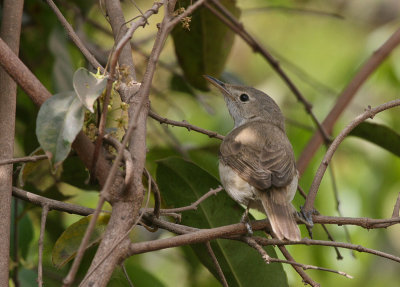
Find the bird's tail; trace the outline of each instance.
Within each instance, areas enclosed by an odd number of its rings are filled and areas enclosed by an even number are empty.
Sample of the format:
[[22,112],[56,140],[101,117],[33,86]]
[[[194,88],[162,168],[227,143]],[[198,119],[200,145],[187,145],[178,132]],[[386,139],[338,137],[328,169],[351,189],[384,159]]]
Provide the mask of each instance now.
[[295,219],[294,214],[295,210],[291,203],[287,201],[284,190],[272,189],[266,192],[260,192],[259,196],[261,200],[264,209],[268,217],[273,231],[278,239],[283,239],[285,238],[289,240],[296,241],[301,240],[301,236],[300,231]]

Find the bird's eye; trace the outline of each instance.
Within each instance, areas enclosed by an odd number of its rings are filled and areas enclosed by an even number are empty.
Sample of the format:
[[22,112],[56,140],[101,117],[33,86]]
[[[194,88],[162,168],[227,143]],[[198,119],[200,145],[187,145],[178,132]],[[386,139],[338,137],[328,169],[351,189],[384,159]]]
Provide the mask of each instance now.
[[242,102],[246,102],[249,101],[249,96],[246,94],[241,94],[240,97],[239,97]]

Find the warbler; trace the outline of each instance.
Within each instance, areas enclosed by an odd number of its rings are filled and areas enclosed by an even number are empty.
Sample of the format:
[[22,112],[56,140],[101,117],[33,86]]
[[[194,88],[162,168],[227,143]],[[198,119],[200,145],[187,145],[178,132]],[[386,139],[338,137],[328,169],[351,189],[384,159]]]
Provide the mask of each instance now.
[[222,92],[230,114],[234,121],[234,127],[224,139],[220,145],[219,162],[219,170],[220,178],[225,190],[235,201],[246,206],[246,217],[249,208],[254,208],[266,213],[272,228],[272,231],[278,239],[285,239],[299,241],[301,236],[295,217],[296,211],[291,203],[296,193],[299,175],[295,163],[293,148],[285,132],[284,117],[279,107],[271,97],[255,88],[224,83],[210,76],[204,76],[208,81]]

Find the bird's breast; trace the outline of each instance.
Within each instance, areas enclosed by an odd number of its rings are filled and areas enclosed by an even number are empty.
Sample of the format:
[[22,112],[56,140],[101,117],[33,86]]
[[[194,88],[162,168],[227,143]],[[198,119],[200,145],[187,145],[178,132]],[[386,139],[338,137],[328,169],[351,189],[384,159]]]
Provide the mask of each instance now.
[[241,204],[248,205],[249,201],[253,201],[255,198],[255,191],[254,187],[241,178],[234,170],[227,165],[223,164],[220,160],[219,165],[219,170],[220,178],[224,188],[231,197],[236,201]]

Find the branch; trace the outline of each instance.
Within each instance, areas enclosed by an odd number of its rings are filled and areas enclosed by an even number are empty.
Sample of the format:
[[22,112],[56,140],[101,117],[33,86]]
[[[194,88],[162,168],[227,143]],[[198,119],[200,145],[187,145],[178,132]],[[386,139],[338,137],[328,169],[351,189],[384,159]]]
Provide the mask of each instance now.
[[88,61],[95,69],[100,68],[101,72],[104,73],[104,69],[100,63],[97,60],[89,51],[82,42],[79,37],[75,32],[73,28],[68,22],[63,15],[56,5],[52,0],[46,0],[48,4],[56,15],[58,19],[61,23],[67,32],[70,38],[85,57]]
[[203,195],[197,200],[195,202],[188,206],[177,208],[165,209],[161,210],[161,213],[178,213],[191,210],[196,210],[199,204],[205,200],[209,197],[213,195],[215,195],[223,189],[222,187],[219,187],[215,189],[210,189],[208,192]]
[[40,234],[38,244],[39,248],[38,261],[38,279],[37,277],[38,286],[41,287],[43,286],[43,268],[42,264],[43,250],[44,237],[46,221],[48,212],[49,210],[49,206],[45,203],[42,207],[41,221],[40,230]]
[[[313,209],[314,201],[318,191],[319,186],[321,182],[322,178],[333,155],[340,144],[351,131],[358,125],[364,121],[369,118],[373,118],[376,114],[388,109],[395,107],[400,105],[400,99],[398,99],[384,104],[372,109],[370,107],[363,113],[357,117],[337,136],[328,149],[317,171],[311,186],[304,205],[303,210],[306,214],[311,214]],[[400,36],[400,29],[399,34]]]
[[207,251],[211,258],[216,269],[221,283],[223,287],[227,287],[229,286],[227,282],[221,267],[217,259],[209,241],[208,240],[205,244],[207,249]]
[[354,225],[362,227],[366,229],[386,228],[393,225],[400,223],[400,217],[394,217],[387,219],[381,219],[363,218],[339,217],[329,216],[317,215],[313,215],[313,222],[323,224],[334,224],[339,226],[348,225]]
[[[368,78],[387,57],[391,53],[393,49],[399,45],[400,41],[400,29],[398,29],[379,49],[375,51],[350,82],[341,94],[336,103],[323,122],[323,126],[331,135],[334,124],[353,98],[359,89]],[[321,144],[322,140],[319,134],[315,133],[306,146],[297,162],[297,167],[301,175],[304,172],[311,159]]]
[[349,243],[328,241],[320,240],[316,240],[304,238],[299,241],[284,241],[277,239],[268,239],[261,237],[254,237],[255,240],[260,244],[264,246],[275,245],[316,245],[321,246],[336,247],[354,250],[359,252],[372,254],[381,257],[400,263],[400,257],[387,253],[380,251]]
[[[212,239],[222,238],[241,239],[236,236],[247,235],[247,228],[241,223],[210,229],[202,230],[195,228],[165,221],[154,217],[150,212],[144,213],[142,217],[153,225],[177,234],[186,234],[190,237],[196,237],[193,243],[198,243],[205,242]],[[268,239],[255,236],[254,239],[260,244],[265,246],[270,245],[316,245],[343,248],[368,253],[392,260],[400,263],[400,257],[354,244],[333,241],[313,240],[304,238],[300,241],[292,241],[273,239]],[[94,209],[83,207],[78,205],[66,203],[50,199],[13,187],[13,196],[40,206],[48,205],[49,210],[57,210],[80,215],[86,216],[93,213]],[[323,216],[314,216],[312,220],[316,223],[335,224],[341,225],[348,224],[361,226],[367,228],[377,228],[377,224],[400,222],[400,217],[393,219],[378,219],[342,218]],[[161,240],[174,241],[174,238],[178,238],[177,242],[172,246],[163,242],[152,241],[132,244],[130,248],[132,254],[143,253],[166,248],[189,244],[185,242],[188,238],[180,239],[179,236]],[[261,230],[270,227],[267,220],[255,221],[250,223],[253,230]]]
[[41,206],[48,205],[49,211],[56,210],[70,213],[71,214],[75,214],[85,216],[92,214],[94,211],[94,209],[85,207],[78,205],[67,203],[62,202],[57,200],[50,199],[15,187],[13,187],[12,192],[13,196],[36,205]]
[[194,131],[207,135],[211,138],[216,138],[221,140],[225,137],[221,135],[216,132],[211,131],[192,125],[185,121],[180,122],[178,121],[171,120],[167,118],[162,117],[154,112],[154,111],[150,110],[149,112],[149,116],[155,120],[156,120],[162,124],[165,124],[175,126],[183,127],[187,128],[188,131]]
[[49,158],[46,156],[48,155],[38,155],[36,156],[30,156],[18,158],[16,158],[5,160],[0,160],[0,166],[2,165],[18,163],[29,162],[35,162],[41,160]]
[[[0,69],[0,160],[7,160],[12,158],[14,154],[16,103],[17,93],[16,84],[11,77],[7,75],[7,71]],[[11,192],[13,176],[13,165],[4,165],[0,167],[0,234],[0,283],[7,285],[9,281],[10,255],[11,206],[12,199]],[[19,51],[21,25],[23,10],[23,0],[4,0],[2,3],[2,13],[0,37],[0,47],[5,45],[9,53],[16,59]],[[0,58],[6,56],[1,53]]]
[[244,240],[260,254],[263,259],[266,263],[266,264],[273,263],[280,263],[289,264],[293,266],[297,266],[305,270],[311,269],[325,271],[335,273],[344,276],[348,278],[353,279],[353,277],[344,272],[330,269],[322,267],[311,265],[299,263],[295,261],[291,260],[284,260],[277,258],[270,257],[267,253],[254,239],[254,238],[249,237],[245,237]]

